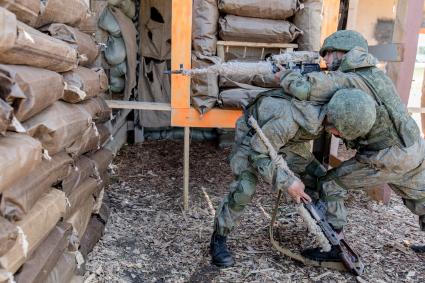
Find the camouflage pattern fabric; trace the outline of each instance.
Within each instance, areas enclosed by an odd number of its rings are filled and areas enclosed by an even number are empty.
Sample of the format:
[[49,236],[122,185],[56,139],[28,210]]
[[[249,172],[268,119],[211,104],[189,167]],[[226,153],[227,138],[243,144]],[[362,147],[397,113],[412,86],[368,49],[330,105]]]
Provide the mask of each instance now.
[[368,50],[368,44],[365,38],[359,33],[355,31],[351,30],[341,30],[334,33],[325,39],[322,47],[319,52],[322,57],[324,57],[327,51],[349,51],[355,48],[360,48],[367,52]]

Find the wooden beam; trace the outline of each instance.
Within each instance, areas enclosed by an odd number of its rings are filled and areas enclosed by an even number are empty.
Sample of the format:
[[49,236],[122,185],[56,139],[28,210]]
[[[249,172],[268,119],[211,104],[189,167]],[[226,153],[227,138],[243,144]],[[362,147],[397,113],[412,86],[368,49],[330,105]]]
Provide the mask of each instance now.
[[390,44],[383,44],[379,45],[369,46],[369,53],[370,53],[374,56],[380,61],[387,62],[399,62],[403,61],[403,55],[404,49],[402,44],[398,43],[392,43]]
[[171,104],[167,103],[144,102],[136,101],[111,100],[106,100],[107,105],[111,108],[116,109],[124,109],[145,110],[150,110],[167,111],[171,111]]
[[418,42],[418,36],[422,22],[423,12],[423,6],[424,0],[399,0],[397,4],[397,9],[392,42],[404,45],[403,56],[402,55],[403,61],[401,62],[388,64],[387,68],[387,72],[389,76],[393,81],[403,102],[407,105],[412,81]]
[[185,126],[184,131],[184,171],[183,194],[183,198],[184,210],[187,211],[189,207],[189,174],[190,170],[189,166],[190,152],[190,128]]
[[323,12],[321,34],[321,42],[323,43],[324,39],[336,31],[337,31],[339,18],[340,0],[323,0]]
[[201,116],[198,111],[192,107],[188,109],[173,109],[171,113],[171,118],[173,122],[173,126],[188,127],[220,128],[235,128],[236,121],[243,113],[239,110],[232,110],[212,109],[205,114]]

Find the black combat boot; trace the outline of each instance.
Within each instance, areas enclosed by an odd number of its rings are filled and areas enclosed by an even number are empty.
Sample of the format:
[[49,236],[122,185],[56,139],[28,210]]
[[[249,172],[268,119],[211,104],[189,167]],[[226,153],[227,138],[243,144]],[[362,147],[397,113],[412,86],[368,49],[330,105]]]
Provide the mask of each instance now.
[[233,265],[234,261],[230,252],[226,245],[227,237],[225,236],[218,235],[216,231],[214,231],[214,232],[211,239],[210,250],[211,255],[213,264],[220,267],[229,267]]
[[413,251],[417,253],[425,253],[425,245],[412,245],[410,246]]

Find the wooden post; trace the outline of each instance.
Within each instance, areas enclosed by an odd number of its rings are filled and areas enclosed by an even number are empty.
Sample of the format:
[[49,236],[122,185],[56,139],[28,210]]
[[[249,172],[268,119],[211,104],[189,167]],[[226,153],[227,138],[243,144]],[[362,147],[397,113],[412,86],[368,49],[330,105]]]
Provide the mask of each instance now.
[[189,156],[190,150],[190,128],[185,126],[184,131],[184,172],[183,189],[184,191],[183,196],[184,210],[188,210],[189,206],[189,160],[190,154]]
[[337,31],[339,19],[340,0],[324,0],[323,3],[323,16],[321,32],[321,42],[323,42],[326,37],[327,37],[336,31]]
[[[421,108],[424,108],[425,106],[425,72],[424,72],[422,88],[421,93]],[[421,124],[422,134],[425,135],[425,113],[421,113]]]

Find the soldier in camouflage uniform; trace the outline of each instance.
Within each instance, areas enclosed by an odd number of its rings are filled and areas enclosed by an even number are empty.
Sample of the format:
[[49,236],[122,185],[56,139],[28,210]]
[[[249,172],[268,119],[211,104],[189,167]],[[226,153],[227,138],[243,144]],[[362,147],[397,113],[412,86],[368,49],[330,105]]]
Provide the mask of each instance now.
[[[327,173],[325,177],[321,178],[319,187],[321,198],[327,202],[327,218],[336,230],[341,230],[347,221],[347,215],[343,200],[346,196],[348,189],[360,189],[388,183],[395,193],[401,196],[405,205],[415,214],[419,216],[419,222],[421,229],[425,231],[425,145],[415,121],[411,118],[399,97],[392,82],[381,70],[376,67],[377,61],[368,51],[367,41],[357,32],[344,30],[335,33],[326,39],[320,53],[328,65],[330,73],[318,72],[303,75],[290,71],[285,71],[279,74],[284,92],[304,101],[327,103],[339,89],[354,88],[364,91],[374,99],[376,106],[376,117],[373,127],[366,134],[358,136],[352,134],[353,130],[348,126],[343,126],[347,121],[346,117],[352,113],[341,100],[337,100],[332,106],[334,110],[327,120],[331,119],[334,126],[331,132],[335,135],[341,137],[348,147],[357,150],[356,156]],[[304,255],[315,260],[327,260],[336,258],[334,251],[327,253],[321,253],[319,249],[305,250]],[[424,251],[423,246],[412,247],[416,252]],[[357,119],[362,122],[362,114]]]

